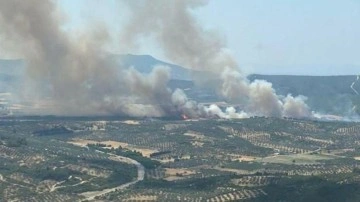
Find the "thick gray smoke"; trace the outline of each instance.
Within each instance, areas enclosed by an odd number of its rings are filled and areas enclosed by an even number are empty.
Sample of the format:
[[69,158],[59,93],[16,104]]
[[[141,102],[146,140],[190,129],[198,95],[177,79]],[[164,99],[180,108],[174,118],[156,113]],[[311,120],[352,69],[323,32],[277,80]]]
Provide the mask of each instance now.
[[16,52],[27,61],[27,74],[31,77],[33,89],[26,88],[28,93],[26,99],[31,99],[36,102],[50,96],[53,101],[51,111],[47,113],[70,115],[98,114],[113,114],[139,116],[163,116],[171,113],[171,93],[166,87],[168,79],[168,70],[161,68],[157,68],[148,76],[141,75],[133,69],[120,69],[110,62],[102,52],[102,48],[109,40],[107,30],[97,26],[96,31],[90,30],[86,35],[78,37],[72,36],[62,30],[60,17],[55,3],[50,0],[0,0],[0,33],[1,39],[13,42],[16,46]]
[[[205,74],[212,78],[212,75],[220,75],[220,79],[214,82],[211,86],[215,86],[219,95],[224,97],[230,103],[241,105],[246,111],[252,115],[305,117],[310,115],[308,108],[304,101],[303,97],[298,97],[294,98],[290,95],[283,99],[276,94],[270,83],[263,81],[255,81],[251,84],[239,70],[239,67],[233,58],[226,50],[226,45],[215,33],[207,31],[200,26],[192,14],[192,9],[205,5],[208,1],[184,0],[179,0],[165,1],[161,0],[143,1],[140,0],[129,3],[132,15],[122,35],[122,41],[132,42],[133,47],[136,47],[136,43],[139,38],[146,36],[153,36],[158,42],[163,50],[164,54],[171,60],[176,63],[202,72],[202,81]],[[182,98],[182,106],[199,108],[195,103],[188,103],[187,98]],[[213,111],[220,115],[219,109],[213,106],[203,111]]]

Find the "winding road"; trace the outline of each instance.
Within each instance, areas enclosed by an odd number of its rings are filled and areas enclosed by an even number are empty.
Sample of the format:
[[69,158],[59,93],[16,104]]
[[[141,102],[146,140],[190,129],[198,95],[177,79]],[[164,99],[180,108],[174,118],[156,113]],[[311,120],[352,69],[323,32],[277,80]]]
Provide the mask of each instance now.
[[135,184],[140,181],[144,180],[145,173],[145,169],[144,166],[137,161],[133,160],[133,159],[121,156],[110,154],[110,155],[109,159],[115,161],[122,162],[135,165],[137,168],[137,179],[128,183],[123,184],[119,186],[102,190],[98,191],[92,191],[86,192],[79,194],[85,197],[86,198],[79,201],[88,201],[96,199],[94,198],[98,196],[99,196],[118,190],[124,189],[130,186]]

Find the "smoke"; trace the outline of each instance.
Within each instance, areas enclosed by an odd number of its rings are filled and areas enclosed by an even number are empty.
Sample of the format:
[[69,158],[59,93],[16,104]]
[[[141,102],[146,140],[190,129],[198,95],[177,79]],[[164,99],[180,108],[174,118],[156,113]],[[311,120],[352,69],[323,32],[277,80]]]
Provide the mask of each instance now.
[[305,108],[303,104],[306,100],[306,97],[302,96],[293,97],[292,95],[288,95],[286,96],[288,97],[284,98],[283,111],[283,116],[288,117],[300,118],[309,117],[311,116],[309,108],[306,105]]
[[[33,79],[37,94],[47,93],[45,91],[51,91],[51,95],[62,108],[66,105],[67,107],[76,106],[87,106],[92,105],[91,101],[93,96],[88,91],[99,91],[100,88],[107,92],[114,90],[115,83],[106,83],[105,88],[98,86],[104,84],[102,79],[93,79],[101,67],[106,66],[105,61],[100,59],[96,50],[92,49],[92,46],[87,39],[83,39],[75,43],[60,29],[60,21],[55,11],[56,7],[52,1],[40,1],[36,0],[24,1],[10,1],[2,0],[0,3],[0,18],[1,32],[9,39],[19,44],[17,51],[26,61],[28,67],[27,74]],[[99,40],[106,40],[106,32],[95,33],[92,41]],[[102,68],[102,76],[104,77],[112,75],[108,68]],[[81,105],[82,101],[87,101]],[[111,76],[108,80],[112,80]]]
[[170,76],[169,69],[165,67],[159,67],[154,68],[152,72],[148,75],[144,75],[132,68],[126,72],[126,81],[129,85],[129,96],[133,97],[132,103],[135,103],[149,105],[156,109],[157,114],[150,113],[145,111],[144,115],[149,116],[161,116],[170,115],[174,113],[174,109],[171,100],[171,90],[167,86]]
[[240,71],[238,65],[226,48],[226,43],[215,33],[202,28],[191,13],[193,9],[206,5],[207,1],[189,0],[181,0],[165,1],[161,0],[145,1],[127,1],[132,12],[128,23],[121,34],[121,47],[125,49],[136,47],[139,39],[144,36],[153,36],[167,57],[175,63],[191,68],[201,73],[201,78],[195,77],[196,82],[214,87],[216,92],[228,102],[237,106],[238,110],[232,106],[222,109],[216,105],[204,106],[189,99],[183,91],[178,89],[173,92],[166,86],[169,80],[169,69],[162,67],[154,68],[150,74],[144,75],[138,72],[133,68],[119,67],[104,54],[104,47],[113,42],[107,29],[100,24],[94,25],[92,29],[84,30],[86,34],[74,36],[62,29],[63,17],[59,14],[56,4],[50,0],[0,0],[0,42],[5,40],[12,44],[17,44],[11,49],[25,59],[27,67],[27,74],[30,78],[25,92],[26,99],[31,99],[35,102],[50,97],[53,102],[51,106],[51,114],[74,115],[105,115],[109,114],[139,116],[162,116],[184,114],[190,117],[204,117],[241,118],[255,115],[268,116],[281,116],[304,117],[309,116],[308,108],[304,101],[303,97],[293,97],[289,95],[285,98],[278,96],[270,83],[263,81],[249,82],[245,76]]
[[226,107],[225,111],[224,111],[216,105],[214,104],[213,104],[208,107],[205,107],[204,109],[207,114],[207,116],[212,117],[218,117],[228,119],[237,119],[248,118],[249,116],[248,114],[242,111],[238,113],[234,107]]
[[30,79],[27,83],[26,94],[24,98],[32,100],[36,106],[43,102],[45,98],[50,97],[53,103],[49,104],[50,108],[45,113],[67,115],[107,115],[105,114],[140,116],[163,116],[172,112],[171,99],[171,93],[166,86],[169,76],[168,70],[156,67],[150,75],[142,75],[133,69],[122,68],[111,62],[104,53],[103,48],[111,39],[106,29],[100,25],[96,25],[96,29],[85,30],[86,34],[74,36],[62,30],[62,17],[57,11],[56,4],[50,0],[30,0],[26,1],[18,0],[0,0],[0,32],[1,40],[6,40],[18,45],[14,49],[19,56],[25,59],[27,68],[27,74]]
[[279,99],[277,95],[276,95],[271,83],[261,80],[256,80],[250,84],[249,87],[249,104],[248,108],[254,113],[258,115],[273,116],[278,117],[282,115],[282,103]]
[[180,89],[176,89],[171,96],[172,102],[178,111],[184,114],[188,117],[201,117],[205,115],[204,106],[201,105],[195,102],[196,101],[189,100],[185,93]]
[[[278,96],[270,83],[265,81],[255,81],[251,83],[247,80],[246,76],[241,73],[238,65],[226,48],[226,44],[216,33],[205,30],[201,27],[192,14],[193,9],[206,5],[207,1],[185,0],[175,0],[164,3],[162,0],[155,0],[151,1],[132,1],[128,4],[132,14],[128,23],[121,36],[122,40],[128,42],[129,48],[137,47],[137,42],[143,37],[151,36],[155,38],[166,56],[171,60],[176,63],[201,72],[201,78],[194,76],[195,80],[202,81],[197,83],[203,83],[204,78],[212,82],[209,86],[214,86],[217,93],[230,103],[241,106],[250,115],[272,116],[279,117],[283,116],[302,117],[306,117],[311,115],[303,97],[293,97],[289,94],[285,99]],[[197,109],[201,108],[196,103],[188,101],[184,93],[174,92],[179,99],[175,99],[179,106],[186,109],[193,107]],[[215,114],[221,117],[227,117],[234,113],[234,108],[224,112],[217,106],[212,105],[199,111]],[[213,79],[214,75],[220,76],[215,82]]]

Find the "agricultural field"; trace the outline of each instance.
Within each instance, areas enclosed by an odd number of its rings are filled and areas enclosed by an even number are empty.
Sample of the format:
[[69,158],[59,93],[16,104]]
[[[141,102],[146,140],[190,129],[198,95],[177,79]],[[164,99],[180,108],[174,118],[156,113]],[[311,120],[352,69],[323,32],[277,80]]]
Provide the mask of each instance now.
[[334,190],[347,201],[356,201],[360,199],[360,124],[348,122],[322,122],[318,121],[256,117],[246,119],[230,120],[217,119],[201,120],[129,119],[109,117],[94,118],[44,117],[9,117],[0,119],[0,201],[160,201],[206,201],[213,202],[236,201],[299,201],[320,199],[318,193],[328,193],[328,202],[339,198],[331,198]]

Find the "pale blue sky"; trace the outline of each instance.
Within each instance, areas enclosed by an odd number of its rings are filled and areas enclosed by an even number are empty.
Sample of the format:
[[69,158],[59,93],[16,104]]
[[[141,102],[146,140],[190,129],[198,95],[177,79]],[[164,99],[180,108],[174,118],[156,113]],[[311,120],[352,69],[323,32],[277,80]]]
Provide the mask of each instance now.
[[[216,30],[227,41],[228,47],[245,72],[271,73],[278,74],[315,74],[319,75],[340,74],[360,74],[360,0],[210,0],[208,5],[194,11],[200,23],[208,29]],[[122,9],[117,0],[59,0],[59,5],[68,18],[65,26],[70,29],[77,27],[85,27],[92,22],[106,22],[107,26],[112,29],[114,33],[118,33],[126,21],[127,14],[126,9]],[[141,49],[134,53],[143,54],[150,54],[158,58],[167,60],[152,41],[144,41]],[[116,53],[118,46],[114,45],[111,49]]]

